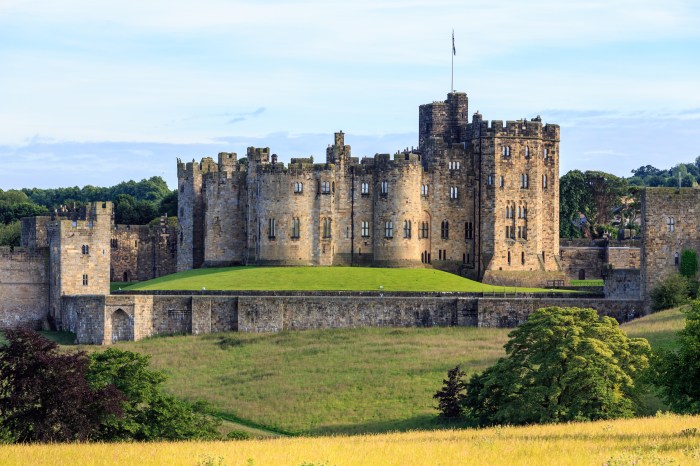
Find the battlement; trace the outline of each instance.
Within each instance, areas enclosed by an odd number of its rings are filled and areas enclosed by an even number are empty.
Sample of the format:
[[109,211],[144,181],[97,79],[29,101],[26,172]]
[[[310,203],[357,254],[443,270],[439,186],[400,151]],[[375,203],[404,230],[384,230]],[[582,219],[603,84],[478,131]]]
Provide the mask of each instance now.
[[177,162],[177,173],[179,179],[184,177],[191,178],[195,175],[200,175],[212,172],[218,172],[219,165],[210,157],[203,157],[200,162],[196,162],[194,158],[191,162],[183,163],[178,157]]
[[477,132],[476,136],[487,137],[511,137],[541,139],[547,139],[557,141],[560,139],[560,129],[559,125],[553,124],[542,124],[541,117],[538,116],[529,120],[524,119],[516,120],[509,120],[504,123],[503,120],[492,120],[489,125],[489,120],[483,120],[480,114],[476,113],[473,118],[470,129]]
[[270,151],[269,147],[261,148],[256,148],[251,146],[247,148],[247,157],[249,161],[253,163],[268,164],[270,161]]

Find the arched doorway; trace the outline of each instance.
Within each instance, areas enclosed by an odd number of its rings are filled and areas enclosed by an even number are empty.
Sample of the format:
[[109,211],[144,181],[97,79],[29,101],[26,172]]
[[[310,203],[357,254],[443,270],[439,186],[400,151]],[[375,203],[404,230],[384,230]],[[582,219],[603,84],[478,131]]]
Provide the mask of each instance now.
[[117,309],[112,315],[112,342],[123,341],[133,341],[133,323],[131,318],[123,309]]
[[584,269],[580,269],[578,275],[578,279],[581,280],[585,280],[585,271]]
[[129,275],[128,271],[124,271],[123,276],[123,282],[128,282],[129,280]]

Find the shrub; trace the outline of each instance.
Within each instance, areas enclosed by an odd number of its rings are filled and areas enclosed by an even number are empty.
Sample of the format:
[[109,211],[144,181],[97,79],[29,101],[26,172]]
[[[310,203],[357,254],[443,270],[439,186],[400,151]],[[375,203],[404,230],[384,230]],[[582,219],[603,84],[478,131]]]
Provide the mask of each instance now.
[[463,416],[463,403],[466,396],[466,384],[464,379],[466,375],[458,366],[448,371],[448,378],[443,381],[443,387],[432,397],[438,400],[438,406],[436,407],[440,412],[441,416],[448,418],[457,418]]
[[651,291],[650,295],[653,309],[656,311],[676,307],[687,302],[690,294],[690,288],[688,279],[680,274],[674,274],[667,277],[655,288]]
[[535,311],[524,324],[512,332],[505,348],[507,356],[481,374],[472,376],[467,385],[464,411],[468,418],[481,425],[542,423],[631,417],[640,404],[637,377],[646,369],[651,350],[646,339],[629,339],[613,318],[599,316],[594,309],[548,307]]
[[698,270],[698,262],[697,253],[693,250],[684,249],[681,254],[679,269],[680,274],[686,278],[694,280],[697,274]]

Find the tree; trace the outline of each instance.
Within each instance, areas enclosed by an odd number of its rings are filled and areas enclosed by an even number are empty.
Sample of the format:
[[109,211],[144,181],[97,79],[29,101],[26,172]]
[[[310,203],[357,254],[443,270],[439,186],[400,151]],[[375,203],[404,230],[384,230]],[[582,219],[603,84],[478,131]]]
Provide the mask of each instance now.
[[630,417],[640,405],[638,375],[647,368],[651,349],[646,339],[629,339],[613,318],[599,316],[595,310],[589,309],[550,307],[538,310],[529,316],[528,320],[510,334],[510,339],[505,346],[507,356],[481,374],[472,376],[468,383],[464,407],[467,417],[481,425],[541,423]]
[[19,221],[17,221],[6,225],[0,224],[0,246],[14,246],[12,247],[20,246],[21,238],[21,225]]
[[695,414],[700,413],[700,300],[695,300],[685,312],[686,316],[685,328],[679,332],[678,345],[675,351],[662,350],[656,355],[652,367],[653,381],[660,396],[674,413]]
[[682,275],[674,273],[663,279],[655,288],[651,290],[650,296],[652,304],[652,308],[656,311],[676,307],[681,305],[687,302],[691,291],[688,279]]
[[438,400],[438,404],[437,408],[443,417],[448,418],[457,418],[463,416],[463,404],[465,397],[466,384],[464,380],[466,373],[462,371],[459,365],[448,371],[448,378],[443,381],[443,387],[432,397]]
[[5,330],[5,338],[9,341],[0,350],[0,418],[3,428],[2,435],[6,441],[33,442],[87,441],[96,437],[101,423],[107,417],[118,417],[121,413],[120,405],[123,395],[112,385],[107,384],[97,389],[88,384],[85,378],[89,360],[84,352],[60,353],[57,348],[57,344],[42,337],[31,329]]
[[580,216],[583,215],[587,218],[591,216],[593,210],[593,206],[591,194],[588,188],[584,174],[578,170],[572,170],[560,178],[560,236],[569,238],[582,236],[582,228],[580,224]]
[[166,377],[162,373],[148,369],[149,357],[131,352],[110,348],[102,352],[94,353],[90,356],[91,362],[87,377],[93,387],[99,388],[113,385],[125,395],[121,408],[124,413],[120,416],[113,416],[105,420],[100,429],[99,438],[106,441],[123,440],[151,441],[157,440],[213,439],[218,438],[217,423],[205,414],[204,404],[190,404],[163,393],[160,388]]
[[693,250],[686,249],[681,252],[679,271],[681,275],[689,279],[695,280],[698,269],[698,262],[697,253]]

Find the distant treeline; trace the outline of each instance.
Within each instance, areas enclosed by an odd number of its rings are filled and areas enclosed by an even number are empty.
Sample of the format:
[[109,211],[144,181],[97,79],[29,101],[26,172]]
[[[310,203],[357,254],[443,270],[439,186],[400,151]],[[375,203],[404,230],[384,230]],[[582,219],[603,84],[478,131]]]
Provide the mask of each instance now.
[[679,164],[669,169],[659,169],[650,165],[643,166],[631,171],[633,176],[627,178],[619,177],[605,172],[572,170],[560,178],[560,237],[566,238],[587,237],[596,238],[608,234],[614,237],[620,228],[626,228],[635,233],[639,232],[639,222],[641,213],[640,188],[647,187],[678,187],[692,187],[700,184],[700,157],[696,157],[695,163]]
[[170,217],[177,217],[177,191],[168,189],[166,182],[159,175],[137,182],[133,181],[123,182],[111,187],[97,187],[89,185],[83,187],[53,188],[49,189],[27,188],[20,190],[0,191],[0,245],[19,245],[19,220],[23,217],[49,214],[63,205],[70,208],[79,207],[89,202],[102,201],[110,201],[114,203],[115,222],[119,224],[148,224],[166,213]]

